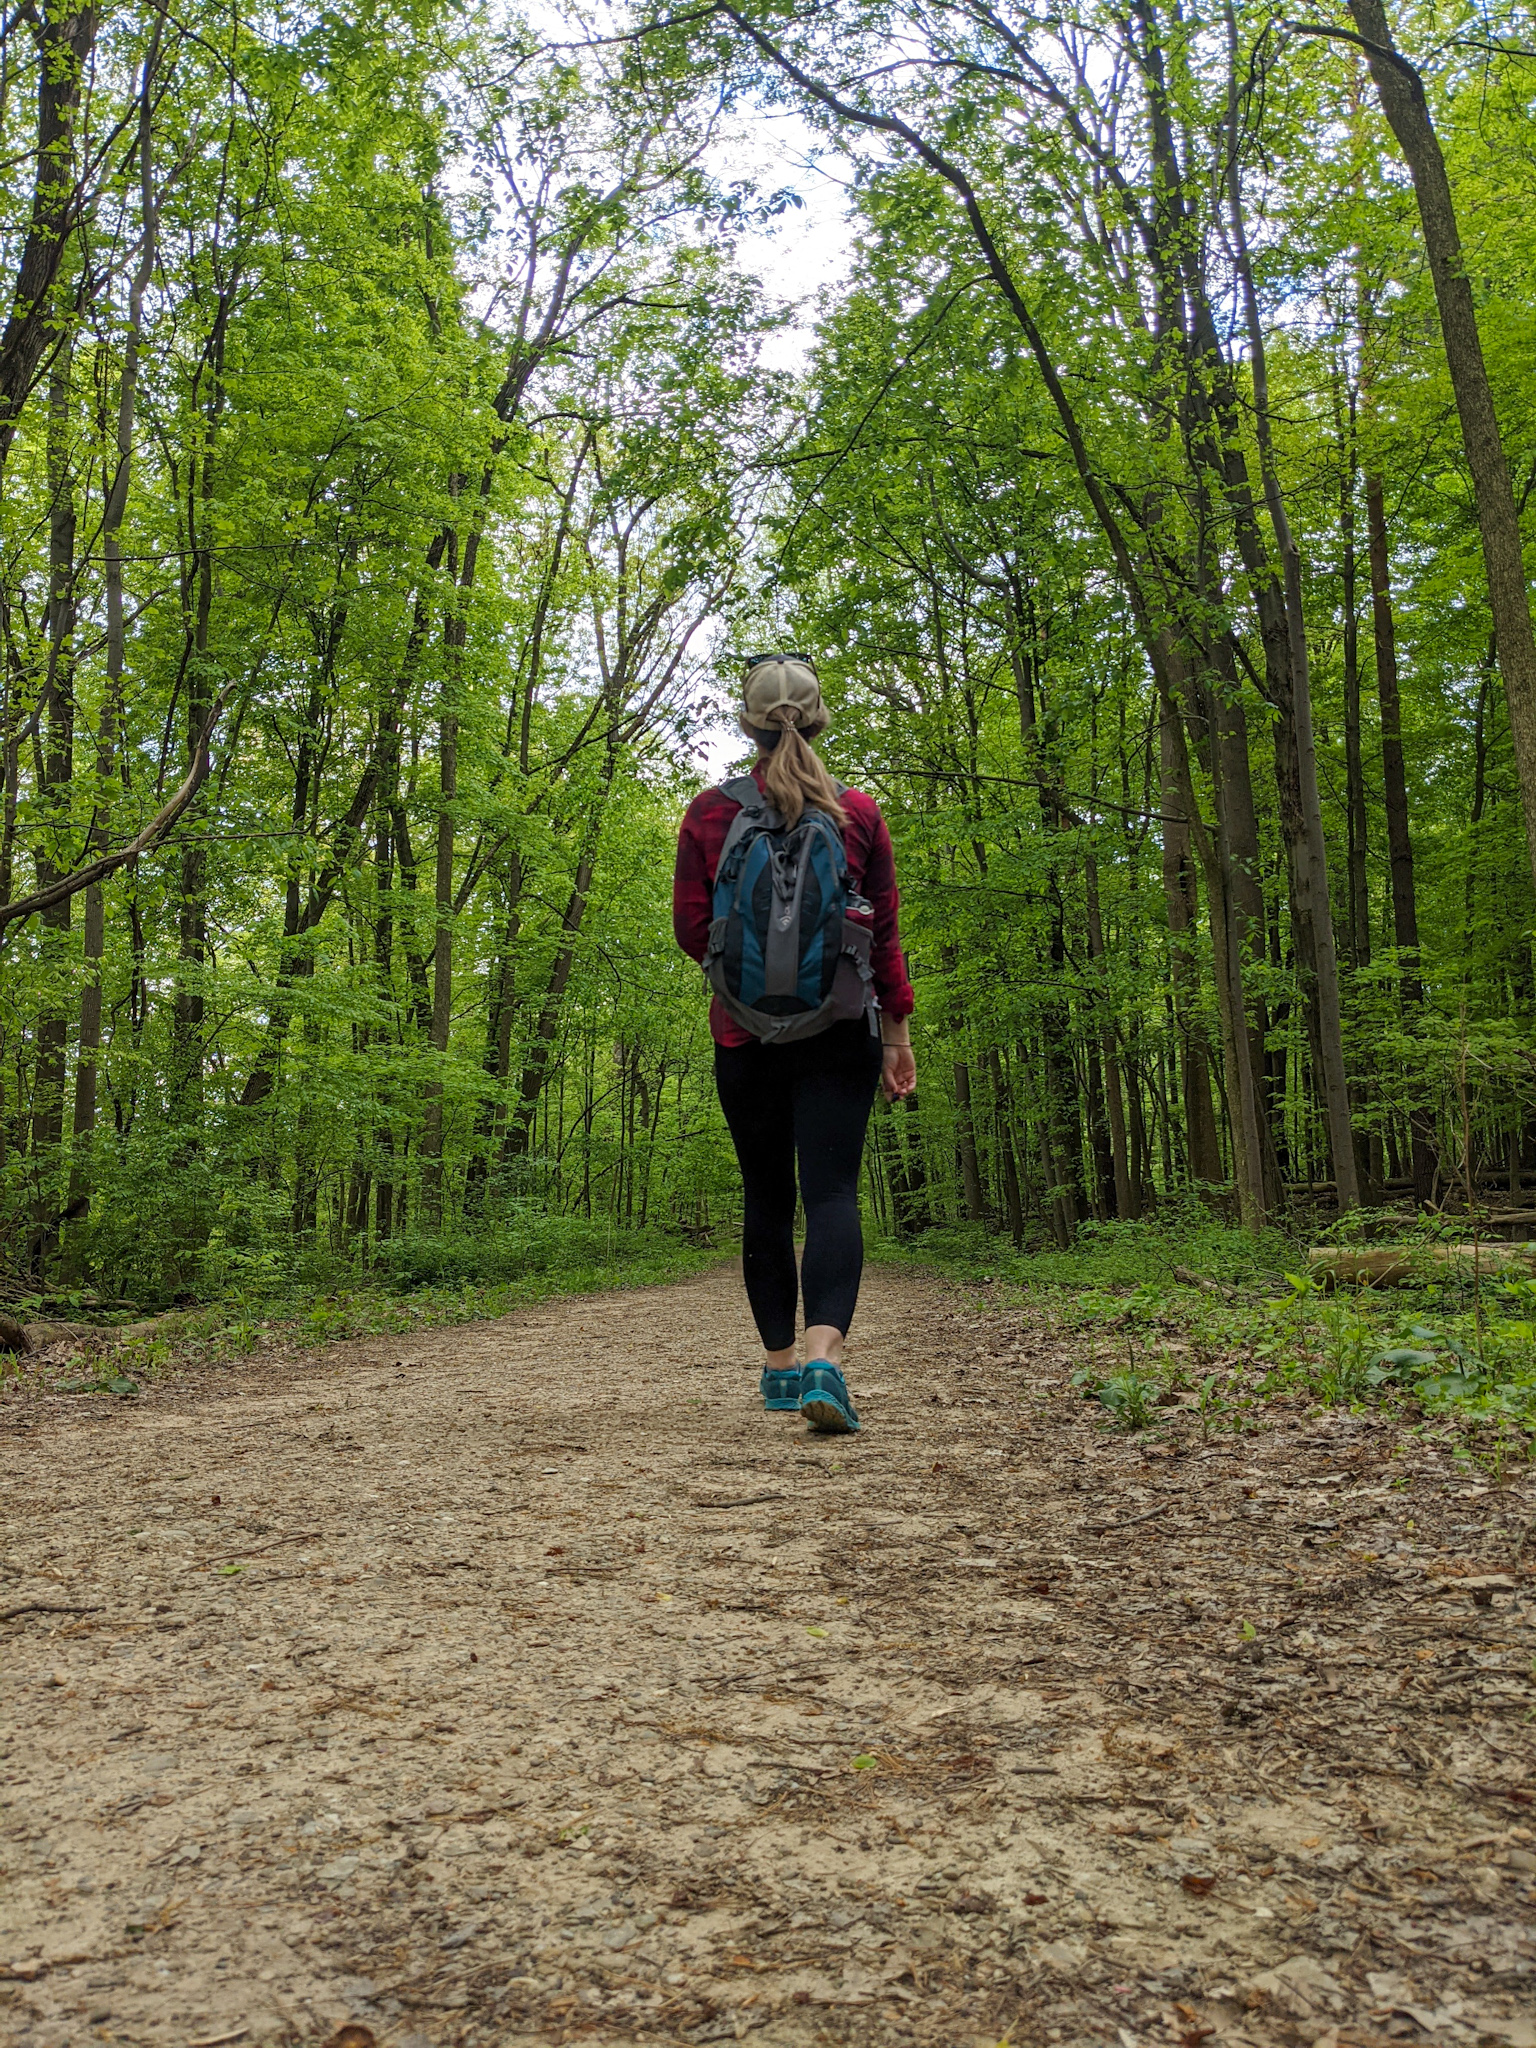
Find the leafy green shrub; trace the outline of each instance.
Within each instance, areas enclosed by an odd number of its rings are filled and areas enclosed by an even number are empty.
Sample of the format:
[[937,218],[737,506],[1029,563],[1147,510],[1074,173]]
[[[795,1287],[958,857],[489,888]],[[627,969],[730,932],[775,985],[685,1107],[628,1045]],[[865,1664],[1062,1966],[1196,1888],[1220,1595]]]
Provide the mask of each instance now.
[[1181,1267],[1205,1279],[1240,1288],[1269,1287],[1296,1256],[1296,1246],[1277,1230],[1252,1235],[1222,1223],[1195,1201],[1166,1207],[1154,1217],[1132,1222],[1083,1223],[1071,1248],[1019,1252],[980,1225],[953,1225],[931,1230],[899,1248],[881,1247],[886,1255],[931,1264],[971,1281],[1002,1281],[1028,1288],[1093,1289],[1149,1289],[1160,1293],[1183,1286],[1174,1269]]
[[1158,1389],[1153,1381],[1132,1368],[1108,1376],[1096,1389],[1096,1397],[1121,1428],[1132,1431],[1148,1428],[1157,1418]]
[[407,1290],[423,1286],[496,1285],[559,1271],[576,1272],[635,1262],[658,1250],[657,1233],[624,1232],[613,1225],[565,1215],[530,1212],[515,1216],[487,1232],[430,1235],[411,1233],[387,1240],[375,1247],[373,1269],[380,1282],[396,1290]]

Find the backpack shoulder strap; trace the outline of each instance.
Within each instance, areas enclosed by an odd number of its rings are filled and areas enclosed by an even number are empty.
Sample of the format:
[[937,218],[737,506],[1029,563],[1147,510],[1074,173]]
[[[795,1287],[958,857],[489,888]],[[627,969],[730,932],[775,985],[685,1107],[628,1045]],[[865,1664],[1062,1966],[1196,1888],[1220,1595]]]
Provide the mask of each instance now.
[[752,776],[735,777],[719,785],[720,793],[738,804],[744,809],[771,809]]

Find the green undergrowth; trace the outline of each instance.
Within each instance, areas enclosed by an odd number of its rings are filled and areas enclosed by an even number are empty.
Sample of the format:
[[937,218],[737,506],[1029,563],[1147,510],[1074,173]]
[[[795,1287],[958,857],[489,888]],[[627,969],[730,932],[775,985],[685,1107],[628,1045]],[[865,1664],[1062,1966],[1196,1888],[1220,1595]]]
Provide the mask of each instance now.
[[254,1254],[211,1243],[204,1260],[204,1298],[158,1319],[153,1332],[112,1345],[109,1364],[82,1376],[72,1368],[63,1375],[63,1390],[125,1394],[134,1390],[113,1381],[139,1381],[176,1359],[231,1364],[274,1343],[318,1344],[357,1337],[395,1335],[497,1317],[545,1299],[615,1291],[664,1283],[718,1263],[721,1255],[659,1229],[627,1230],[578,1218],[530,1215],[490,1231],[405,1236],[385,1243],[368,1266],[309,1249],[296,1258],[270,1247]]
[[979,1308],[1032,1311],[1081,1358],[1073,1382],[1103,1409],[1106,1426],[1132,1431],[1239,1432],[1261,1426],[1279,1409],[1376,1409],[1405,1421],[1455,1425],[1473,1457],[1498,1470],[1531,1457],[1536,1438],[1536,1280],[1437,1273],[1413,1287],[1324,1289],[1306,1276],[1305,1246],[1275,1230],[1255,1237],[1190,1209],[1145,1222],[1084,1225],[1071,1249],[1021,1252],[978,1229],[935,1230],[901,1247],[881,1246],[877,1256],[935,1268],[977,1290]]
[[418,1329],[494,1318],[551,1297],[607,1292],[663,1283],[718,1262],[719,1252],[699,1249],[662,1231],[631,1232],[554,1216],[532,1232],[475,1238],[403,1238],[390,1242],[372,1273],[320,1293],[283,1287],[247,1291],[219,1303],[219,1326],[225,1341],[235,1343],[264,1325],[316,1343],[360,1336],[407,1333]]
[[981,1226],[952,1226],[931,1230],[901,1246],[882,1246],[884,1257],[936,1266],[954,1276],[983,1283],[1004,1283],[1030,1291],[1117,1295],[1119,1290],[1182,1286],[1175,1273],[1180,1267],[1205,1279],[1236,1287],[1273,1287],[1302,1254],[1294,1241],[1275,1229],[1256,1235],[1233,1229],[1194,1204],[1167,1211],[1154,1220],[1082,1224],[1070,1249],[1023,1251]]

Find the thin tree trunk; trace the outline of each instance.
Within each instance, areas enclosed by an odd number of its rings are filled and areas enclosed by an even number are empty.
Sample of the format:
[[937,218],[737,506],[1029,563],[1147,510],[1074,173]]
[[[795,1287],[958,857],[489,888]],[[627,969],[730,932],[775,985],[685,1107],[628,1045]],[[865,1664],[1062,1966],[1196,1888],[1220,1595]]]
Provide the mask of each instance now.
[[68,328],[57,316],[55,292],[59,271],[81,210],[82,195],[77,176],[75,134],[85,76],[94,47],[99,20],[97,10],[89,7],[72,12],[63,9],[19,10],[7,25],[6,35],[19,34],[24,21],[36,36],[38,48],[38,93],[34,185],[28,229],[16,271],[8,319],[0,341],[0,480],[3,475],[25,405],[37,382],[48,351]]
[[1110,1143],[1114,1214],[1123,1221],[1140,1215],[1140,1203],[1133,1188],[1128,1152],[1122,1078],[1115,1030],[1109,1008],[1106,950],[1103,932],[1096,857],[1090,854],[1084,861],[1089,952],[1095,968],[1095,993],[1099,1016],[1098,1040],[1103,1071]]
[[1304,610],[1300,551],[1291,526],[1273,447],[1267,373],[1267,352],[1247,244],[1238,149],[1236,25],[1229,0],[1227,15],[1230,57],[1231,131],[1228,164],[1231,226],[1250,347],[1254,417],[1264,500],[1280,557],[1287,660],[1276,668],[1289,686],[1281,707],[1293,723],[1301,828],[1294,838],[1293,856],[1310,942],[1316,984],[1321,1075],[1340,1210],[1359,1206],[1353,1123],[1343,1045],[1342,1007],[1313,731],[1310,668]]
[[531,1152],[534,1122],[558,1028],[561,1007],[575,959],[575,950],[588,903],[593,878],[598,829],[595,823],[589,829],[587,844],[582,851],[561,924],[561,942],[554,962],[529,1051],[520,1077],[519,1093],[503,1147],[503,1158],[525,1157]]
[[1071,1188],[1063,1180],[1061,1169],[1052,1140],[1048,1117],[1042,1117],[1039,1130],[1042,1169],[1046,1188],[1052,1233],[1058,1248],[1064,1251],[1071,1246],[1078,1219],[1075,1212]]
[[[108,793],[113,772],[125,666],[125,635],[121,534],[131,476],[143,304],[155,261],[158,217],[154,181],[151,89],[158,63],[163,19],[156,17],[140,80],[138,140],[141,226],[140,254],[130,286],[118,400],[115,443],[116,462],[106,494],[101,529],[106,601],[105,687],[97,734],[95,815],[90,845],[98,854],[105,851],[109,836]],[[86,1193],[86,1154],[96,1121],[102,1014],[101,964],[104,955],[105,907],[102,883],[89,884],[84,895],[84,980],[81,993],[73,1127],[74,1165],[71,1192],[75,1198]]]
[[999,1054],[995,1046],[990,1046],[987,1055],[995,1112],[996,1142],[998,1147],[1005,1208],[1010,1236],[1016,1247],[1022,1247],[1024,1235],[1024,1211],[1018,1164],[1012,1137],[1012,1098]]
[[[1424,1000],[1417,919],[1416,883],[1401,732],[1401,700],[1383,483],[1379,474],[1368,473],[1365,478],[1369,562],[1394,941],[1398,955],[1400,1000],[1411,1031],[1421,1015]],[[1432,1120],[1421,1104],[1410,1108],[1411,1167],[1416,1203],[1432,1202],[1437,1165]]]
[[1195,943],[1199,904],[1189,822],[1185,816],[1173,760],[1177,714],[1165,709],[1159,723],[1161,805],[1164,816],[1162,831],[1162,875],[1169,935],[1170,1002],[1178,1053],[1189,1177],[1196,1182],[1217,1183],[1223,1176],[1210,1081],[1209,1048],[1198,1006],[1199,963]]
[[1380,720],[1383,780],[1395,946],[1399,949],[1400,984],[1405,1002],[1416,1007],[1422,1002],[1414,863],[1401,732],[1401,700],[1383,484],[1380,474],[1366,473],[1365,486],[1376,678]]
[[964,1213],[968,1221],[981,1222],[984,1216],[984,1204],[978,1158],[972,1100],[971,1071],[967,1062],[957,1061],[952,1064],[956,1112],[956,1146],[961,1172]]
[[1530,866],[1536,878],[1536,655],[1518,515],[1486,366],[1449,178],[1419,73],[1397,50],[1382,0],[1348,0],[1384,110],[1412,176],[1466,457],[1472,480],[1500,668],[1504,679]]
[[[1212,734],[1212,781],[1218,820],[1226,851],[1226,884],[1229,903],[1245,961],[1261,967],[1264,960],[1266,923],[1257,810],[1253,788],[1249,728],[1238,679],[1236,646],[1230,634],[1220,636],[1205,697]],[[1245,999],[1243,1011],[1248,1039],[1248,1058],[1255,1078],[1265,1208],[1273,1213],[1283,1200],[1275,1129],[1283,1114],[1283,1100],[1275,1100],[1266,1084],[1266,1051],[1271,1023],[1268,1003],[1261,993]],[[1276,760],[1284,758],[1284,743],[1276,733]]]
[[[1371,953],[1368,878],[1368,820],[1362,750],[1355,501],[1358,470],[1355,437],[1356,394],[1351,388],[1348,404],[1348,450],[1341,477],[1340,520],[1342,547],[1343,650],[1350,963],[1356,972],[1370,965]],[[1374,556],[1372,552],[1371,577],[1373,600],[1375,589]]]
[[[192,565],[192,623],[185,669],[187,757],[193,763],[212,705],[209,645],[213,589],[213,448],[226,397],[222,372],[229,323],[239,268],[221,293],[207,349],[207,364],[213,383],[204,430],[202,452],[189,485],[187,512]],[[188,1133],[199,1133],[202,1125],[204,1040],[206,1004],[202,978],[207,956],[207,915],[208,855],[200,834],[195,829],[183,842],[180,860],[178,973],[173,1004],[173,1096],[177,1120]]]
[[445,710],[439,726],[439,799],[434,876],[435,933],[432,960],[432,996],[429,1044],[437,1057],[438,1073],[422,1084],[425,1110],[421,1142],[423,1206],[428,1222],[436,1227],[442,1222],[442,1170],[444,1086],[442,1069],[448,1048],[452,1014],[453,882],[455,842],[454,804],[457,796],[458,720],[452,712]]
[[[1205,882],[1220,1026],[1239,1215],[1243,1228],[1257,1232],[1267,1220],[1261,1110],[1246,1015],[1244,967],[1247,934],[1231,898],[1229,882],[1233,867],[1219,803],[1215,843],[1199,820],[1182,723],[1165,688],[1161,693],[1160,713],[1173,736],[1171,762],[1180,813],[1190,820]],[[1171,649],[1164,652],[1163,674],[1178,678],[1182,666]]]
[[[70,869],[68,803],[72,780],[75,718],[76,524],[70,414],[71,399],[70,352],[66,343],[56,357],[50,382],[46,457],[49,498],[49,570],[47,669],[44,686],[46,713],[43,786],[44,823],[36,862],[39,888],[45,888]],[[45,1253],[55,1247],[62,1200],[57,1177],[62,1139],[68,1020],[62,1007],[48,1007],[38,1022],[32,1130],[36,1206],[34,1244]],[[72,924],[72,899],[66,896],[41,912],[49,967],[62,967]]]

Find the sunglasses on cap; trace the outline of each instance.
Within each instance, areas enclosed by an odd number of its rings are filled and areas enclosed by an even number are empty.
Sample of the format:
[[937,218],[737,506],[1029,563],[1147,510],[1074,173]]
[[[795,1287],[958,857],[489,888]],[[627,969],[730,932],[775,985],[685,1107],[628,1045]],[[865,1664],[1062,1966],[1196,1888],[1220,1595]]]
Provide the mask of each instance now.
[[786,651],[771,651],[749,655],[744,658],[744,670],[749,675],[757,666],[774,661],[795,662],[803,665],[816,674],[814,659],[805,653]]

